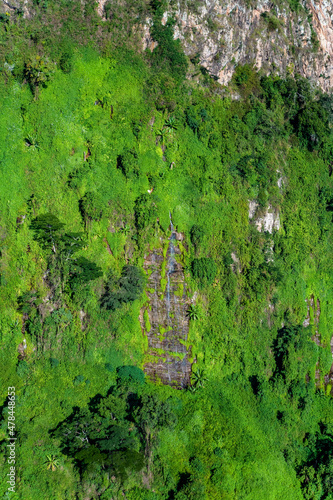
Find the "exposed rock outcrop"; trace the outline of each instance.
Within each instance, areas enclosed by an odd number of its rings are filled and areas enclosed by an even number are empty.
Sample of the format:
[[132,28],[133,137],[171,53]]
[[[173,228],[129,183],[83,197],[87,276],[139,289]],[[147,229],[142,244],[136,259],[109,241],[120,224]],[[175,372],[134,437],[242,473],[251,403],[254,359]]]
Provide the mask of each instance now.
[[[246,0],[207,0],[200,2],[191,2],[179,0],[172,11],[165,13],[163,21],[172,15],[176,18],[175,37],[181,39],[186,54],[192,57],[198,56],[201,64],[224,85],[228,84],[234,72],[236,65],[248,63],[253,64],[267,74],[276,72],[282,76],[298,73],[318,84],[326,91],[333,85],[333,69],[331,61],[333,54],[333,22],[332,3],[328,0],[316,0],[300,1],[298,11],[292,12],[287,2],[275,7],[269,0],[260,0],[250,5]],[[149,34],[149,20],[147,19],[143,39],[144,48],[149,47],[152,51],[155,45]]]
[[[331,0],[300,0],[296,10],[292,11],[287,1],[274,5],[268,0],[259,0],[252,2],[245,0],[205,0],[201,1],[180,0],[170,3],[169,10],[163,14],[162,24],[165,24],[171,15],[176,19],[174,36],[181,40],[186,54],[191,57],[198,57],[200,64],[204,67],[224,85],[229,84],[237,64],[253,64],[267,74],[275,72],[283,76],[298,73],[310,79],[327,91],[333,86],[333,11]],[[31,17],[35,11],[33,0],[0,0],[0,13],[24,12],[24,17]],[[147,17],[145,22],[141,27],[142,49],[149,48],[153,50],[157,44],[150,36],[151,18]],[[105,14],[106,0],[97,0],[97,10],[102,19],[106,21]],[[118,2],[113,2],[113,8],[117,9]]]
[[[272,234],[273,230],[280,230],[280,219],[278,210],[269,205],[263,216],[257,217],[254,222],[259,232],[266,231]],[[255,217],[259,204],[255,201],[249,201],[249,219],[253,219]]]
[[141,322],[142,328],[148,338],[148,360],[145,365],[144,370],[151,379],[155,381],[159,379],[162,383],[171,385],[179,388],[187,386],[190,382],[191,365],[189,361],[190,354],[186,346],[189,329],[189,320],[187,314],[189,302],[187,295],[183,267],[180,261],[181,253],[173,232],[173,238],[164,257],[162,248],[151,251],[145,258],[144,268],[148,277],[148,286],[147,295],[149,300],[141,315]]

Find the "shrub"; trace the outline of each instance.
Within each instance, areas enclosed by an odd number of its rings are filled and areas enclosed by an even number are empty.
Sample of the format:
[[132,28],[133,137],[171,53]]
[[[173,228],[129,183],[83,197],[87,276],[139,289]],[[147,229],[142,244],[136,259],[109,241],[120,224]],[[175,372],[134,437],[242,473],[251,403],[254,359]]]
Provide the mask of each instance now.
[[119,378],[123,381],[132,381],[139,382],[140,384],[144,383],[145,377],[145,375],[143,371],[139,368],[135,366],[123,366],[117,368],[117,373]]
[[244,65],[238,65],[235,70],[234,74],[232,78],[233,81],[239,89],[244,97],[248,96],[250,94],[259,92],[260,88],[260,82],[259,77],[257,73],[253,67],[249,63]]
[[195,132],[199,129],[201,124],[209,119],[208,111],[204,108],[196,107],[192,105],[186,110],[186,120],[189,127]]
[[141,231],[152,223],[156,217],[157,213],[157,208],[153,198],[147,194],[143,194],[136,200],[135,205],[135,219],[137,230]]
[[49,359],[50,363],[50,364],[52,368],[55,368],[59,365],[59,361],[55,358],[51,358]]
[[20,360],[17,366],[17,375],[22,378],[26,378],[26,377],[28,374],[30,369],[28,363],[24,360]]
[[308,104],[305,108],[300,110],[296,116],[294,122],[297,133],[301,141],[301,143],[311,151],[321,144],[326,138],[329,130],[327,113],[323,107],[317,102],[313,102]]
[[267,24],[268,30],[270,31],[274,31],[280,28],[281,26],[281,22],[276,16],[272,14],[267,12],[263,12],[261,15],[261,16],[265,21]]
[[98,193],[88,192],[79,202],[79,208],[82,216],[86,221],[89,220],[100,221],[103,215],[103,211],[104,205],[101,197]]
[[63,229],[64,225],[57,217],[50,213],[46,213],[48,214],[43,214],[35,218],[31,223],[30,227],[35,233],[35,240],[39,242],[43,248],[47,248],[51,247],[54,252],[56,251],[56,247],[59,242],[59,232]]
[[140,297],[145,285],[145,277],[143,273],[138,267],[128,265],[124,267],[119,280],[117,280],[113,272],[110,273],[105,292],[102,299],[102,306],[109,310],[115,310],[120,307],[123,303],[132,302]]
[[84,380],[84,376],[80,375],[79,375],[77,376],[76,376],[73,382],[74,385],[76,386],[83,382]]
[[198,249],[203,241],[204,233],[203,229],[197,225],[193,225],[191,229],[190,234],[191,241],[194,246],[196,251],[198,251]]
[[40,85],[45,87],[47,82],[51,77],[55,70],[55,65],[48,57],[44,57],[37,55],[29,58],[25,66],[25,76],[33,90]]
[[73,291],[77,289],[81,285],[86,285],[88,282],[98,278],[103,274],[100,267],[93,262],[91,262],[84,257],[79,257],[74,261],[70,271],[70,276],[69,280],[70,286]]
[[198,282],[200,287],[202,288],[208,285],[212,284],[215,278],[217,270],[217,266],[212,258],[202,257],[204,258],[197,258],[193,260],[191,268],[192,275]]
[[128,179],[132,177],[137,177],[139,172],[138,159],[136,152],[132,151],[126,151],[117,157],[117,168],[121,170],[124,176]]
[[138,268],[134,266],[129,265],[124,267],[122,273],[121,277],[119,281],[120,293],[120,297],[122,302],[126,302],[133,301],[139,298],[143,290],[145,283],[145,277],[142,271]]
[[59,63],[59,65],[61,69],[64,73],[69,73],[72,71],[73,63],[73,53],[71,49],[66,49],[61,56]]

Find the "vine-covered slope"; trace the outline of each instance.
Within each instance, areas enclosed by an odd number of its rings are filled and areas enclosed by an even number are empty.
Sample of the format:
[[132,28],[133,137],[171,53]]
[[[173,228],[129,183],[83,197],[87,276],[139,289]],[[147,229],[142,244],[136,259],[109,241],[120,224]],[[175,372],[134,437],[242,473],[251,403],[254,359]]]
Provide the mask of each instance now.
[[[0,324],[1,405],[0,409],[1,495],[24,500],[51,499],[238,499],[331,499],[333,417],[331,393],[332,279],[332,100],[300,76],[286,78],[259,75],[250,65],[237,66],[230,85],[231,95],[240,95],[238,101],[221,96],[221,86],[198,66],[199,82],[185,79],[189,62],[174,37],[171,23],[162,28],[159,1],[150,4],[158,45],[152,53],[135,51],[135,23],[129,3],[101,24],[91,2],[63,2],[61,11],[45,2],[36,2],[36,16],[31,19],[2,19],[0,146],[0,249],[1,253]],[[185,376],[178,390],[152,367],[155,360],[164,374],[163,362],[175,354],[163,352],[177,315],[181,362],[186,357]],[[10,414],[8,387],[15,388],[16,493],[8,491],[8,418]]]

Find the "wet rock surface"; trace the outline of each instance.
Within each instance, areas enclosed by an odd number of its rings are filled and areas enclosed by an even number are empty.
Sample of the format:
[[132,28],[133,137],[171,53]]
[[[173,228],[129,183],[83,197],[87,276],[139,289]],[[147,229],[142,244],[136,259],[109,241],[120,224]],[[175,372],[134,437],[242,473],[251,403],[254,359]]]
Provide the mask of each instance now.
[[186,286],[183,267],[181,263],[181,252],[177,244],[175,233],[173,233],[165,257],[162,249],[155,249],[146,256],[144,268],[148,278],[147,295],[149,299],[141,315],[141,324],[144,332],[148,338],[148,355],[149,361],[145,364],[144,369],[149,378],[155,382],[159,380],[163,383],[179,388],[185,388],[190,382],[191,365],[189,359],[190,353],[186,346],[189,329],[189,320],[187,316],[187,311],[189,304],[186,291]]

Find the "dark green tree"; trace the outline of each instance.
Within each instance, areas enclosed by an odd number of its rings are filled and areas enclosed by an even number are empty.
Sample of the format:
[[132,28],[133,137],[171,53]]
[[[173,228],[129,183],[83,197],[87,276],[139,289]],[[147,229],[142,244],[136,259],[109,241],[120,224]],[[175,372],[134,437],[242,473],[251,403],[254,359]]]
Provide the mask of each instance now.
[[54,253],[56,253],[58,248],[61,232],[64,226],[64,223],[60,222],[57,217],[50,213],[46,213],[39,216],[34,219],[29,227],[35,232],[35,239],[40,243],[43,248],[51,248]]
[[167,427],[172,428],[176,425],[177,419],[172,409],[171,401],[162,402],[154,395],[144,394],[140,399],[140,403],[138,407],[134,412],[134,419],[143,439],[145,443],[145,456],[149,458],[151,455],[153,444],[159,429],[163,427]]
[[123,303],[132,302],[140,297],[143,291],[146,281],[145,276],[141,270],[135,266],[128,265],[123,268],[120,278],[118,280],[112,272],[109,274],[109,278],[106,287],[105,292],[102,298],[102,306],[107,309],[114,310],[120,307]]
[[79,201],[79,207],[81,214],[85,221],[98,221],[102,219],[104,208],[104,204],[102,198],[98,193],[94,192],[89,192]]
[[89,282],[98,278],[103,275],[101,268],[94,263],[88,260],[84,257],[79,257],[73,261],[70,271],[69,283],[71,288],[73,291],[77,290],[81,286],[85,286]]
[[45,87],[48,81],[51,77],[54,72],[56,67],[54,63],[46,56],[35,55],[29,58],[25,66],[25,75],[32,89],[36,90],[40,85]]
[[191,229],[190,234],[191,241],[195,248],[196,252],[197,252],[202,242],[204,237],[204,233],[203,229],[199,226],[197,225],[193,225]]
[[117,157],[117,168],[121,170],[126,179],[129,179],[137,177],[139,173],[138,156],[136,152],[132,150],[127,150]]
[[153,12],[153,24],[151,28],[151,37],[159,43],[152,53],[152,61],[158,66],[164,65],[165,69],[170,71],[173,77],[178,80],[182,80],[185,78],[188,65],[186,57],[183,51],[179,40],[175,40],[173,35],[174,33],[175,19],[169,18],[164,26],[161,22],[165,7],[165,2],[154,1],[152,4]]

